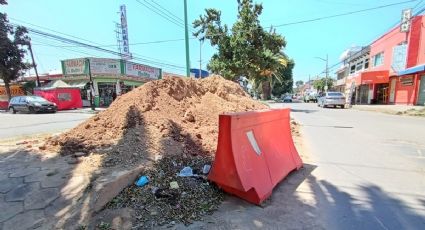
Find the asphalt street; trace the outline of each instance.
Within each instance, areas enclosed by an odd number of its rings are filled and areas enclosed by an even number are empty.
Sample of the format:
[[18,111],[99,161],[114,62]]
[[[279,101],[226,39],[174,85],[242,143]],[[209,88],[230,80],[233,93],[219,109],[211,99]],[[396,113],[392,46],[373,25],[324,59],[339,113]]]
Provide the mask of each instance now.
[[306,163],[312,172],[298,188],[296,192],[308,194],[313,201],[314,209],[311,214],[321,219],[325,229],[425,229],[425,118],[390,115],[374,112],[359,111],[351,109],[318,108],[316,104],[300,103],[290,103],[286,104],[272,104],[272,108],[290,107],[292,111],[291,116],[302,125],[301,131],[304,138],[305,150],[311,158]]
[[72,128],[84,121],[88,118],[94,115],[91,114],[70,112],[60,112],[53,114],[48,113],[44,114],[26,114],[24,113],[12,114],[5,112],[0,112],[0,139],[7,139],[16,138],[24,136],[28,136],[36,134],[43,134],[59,132]]

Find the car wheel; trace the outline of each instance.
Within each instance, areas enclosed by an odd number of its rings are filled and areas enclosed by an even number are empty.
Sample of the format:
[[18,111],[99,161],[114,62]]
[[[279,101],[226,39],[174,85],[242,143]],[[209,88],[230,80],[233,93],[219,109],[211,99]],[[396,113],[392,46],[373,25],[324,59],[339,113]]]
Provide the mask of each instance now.
[[32,115],[33,113],[34,115],[35,111],[33,107],[29,107],[29,111]]
[[343,109],[346,107],[343,105],[341,105],[340,108]]
[[10,113],[16,114],[16,110],[12,107],[10,107],[9,110]]

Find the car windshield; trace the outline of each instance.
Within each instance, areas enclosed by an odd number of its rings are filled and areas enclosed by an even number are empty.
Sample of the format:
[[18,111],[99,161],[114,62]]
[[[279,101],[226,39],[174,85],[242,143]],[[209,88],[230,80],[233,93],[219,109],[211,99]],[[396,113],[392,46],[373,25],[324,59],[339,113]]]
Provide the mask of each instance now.
[[47,100],[41,97],[33,96],[29,96],[31,97],[27,97],[27,100],[30,102],[47,102]]
[[328,96],[343,96],[343,94],[338,92],[334,92],[336,93],[328,93]]

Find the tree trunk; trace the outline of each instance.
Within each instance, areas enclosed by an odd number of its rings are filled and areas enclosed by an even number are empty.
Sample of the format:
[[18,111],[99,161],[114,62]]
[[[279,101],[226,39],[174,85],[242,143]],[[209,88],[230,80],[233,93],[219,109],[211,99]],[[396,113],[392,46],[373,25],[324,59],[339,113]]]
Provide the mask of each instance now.
[[7,96],[8,97],[8,101],[10,101],[11,97],[10,84],[8,80],[4,80],[5,87]]
[[267,100],[271,98],[271,92],[270,81],[263,81],[262,84],[262,98],[263,100]]

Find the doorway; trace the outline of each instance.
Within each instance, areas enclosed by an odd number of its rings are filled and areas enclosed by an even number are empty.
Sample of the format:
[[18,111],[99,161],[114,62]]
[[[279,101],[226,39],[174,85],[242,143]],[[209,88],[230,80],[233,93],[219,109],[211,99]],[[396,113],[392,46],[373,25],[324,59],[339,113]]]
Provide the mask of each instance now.
[[395,94],[396,82],[396,78],[392,78],[391,81],[390,88],[389,103],[393,103],[391,104],[395,103]]
[[420,83],[419,87],[418,100],[417,104],[420,105],[424,106],[425,104],[425,75],[423,76],[421,76]]
[[377,98],[377,104],[387,104],[388,102],[388,92],[389,84],[385,84],[387,83],[383,84],[378,84],[376,85],[377,89],[376,100]]

